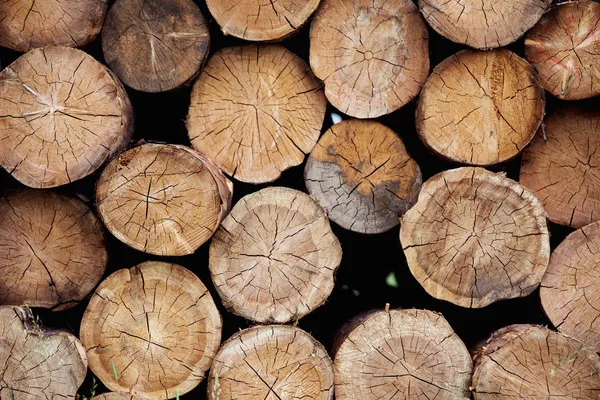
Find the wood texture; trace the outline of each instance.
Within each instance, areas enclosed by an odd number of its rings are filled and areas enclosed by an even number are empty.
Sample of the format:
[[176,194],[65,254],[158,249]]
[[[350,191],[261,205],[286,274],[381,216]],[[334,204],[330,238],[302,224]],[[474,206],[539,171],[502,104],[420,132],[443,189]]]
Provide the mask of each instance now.
[[333,277],[341,261],[342,251],[339,241],[332,232],[324,210],[309,196],[299,191],[282,187],[270,187],[243,197],[224,221],[212,240],[209,255],[209,266],[215,287],[227,309],[236,314],[259,323],[296,321],[322,304],[330,294],[334,286]]
[[228,399],[251,400],[299,399],[312,400],[332,400],[334,375],[332,363],[324,347],[307,333],[298,328],[282,325],[273,325],[269,326],[257,326],[243,330],[235,334],[223,344],[216,357],[210,372],[208,384],[208,400]]
[[271,0],[267,1],[245,0],[205,0],[210,12],[220,26],[224,34],[251,41],[276,41],[284,39],[302,27],[319,5],[320,0]]
[[520,178],[522,185],[533,191],[543,204],[549,220],[558,224],[579,228],[600,218],[600,152],[596,152],[600,145],[600,112],[593,109],[585,109],[574,106],[568,106],[559,109],[547,117],[544,125],[529,147],[524,151],[521,163]]
[[207,24],[198,6],[191,0],[165,0],[157,1],[135,0],[118,0],[109,11],[102,32],[102,46],[104,57],[113,72],[128,86],[140,91],[149,92],[163,92],[183,86],[197,76],[201,66],[208,54],[210,38]]
[[550,330],[544,327],[532,325],[512,325],[496,331],[480,349],[476,350],[474,358],[474,373],[472,381],[474,400],[494,400],[524,398],[533,400],[566,398],[573,399],[597,399],[600,395],[600,377],[597,372],[600,367],[600,359],[594,351],[576,340]]
[[96,191],[96,203],[99,214],[109,231],[124,243],[138,250],[157,255],[180,255],[191,254],[211,237],[230,208],[233,186],[209,160],[185,146],[160,144],[145,144],[120,154],[106,167],[98,181]]
[[419,92],[429,73],[428,32],[424,22],[412,0],[324,0],[312,22],[310,34],[310,64],[317,77],[324,81],[326,95],[331,104],[348,115],[359,118],[373,118],[393,112],[412,100]]
[[416,205],[407,212],[401,221],[400,238],[410,271],[429,294],[436,298],[448,301],[463,307],[480,308],[499,300],[527,296],[539,285],[548,263],[550,255],[549,238],[544,209],[539,201],[531,192],[502,174],[495,174],[481,168],[465,167],[442,172],[429,179],[423,186]]
[[304,180],[309,193],[326,209],[330,219],[344,228],[357,232],[372,234],[384,232],[399,224],[399,219],[415,202],[422,184],[421,169],[408,153],[402,141],[394,131],[375,121],[347,120],[334,125],[322,136],[310,155],[305,167]]
[[423,88],[416,108],[416,130],[426,146],[444,158],[461,163],[484,166],[500,163],[516,156],[530,142],[544,117],[545,95],[537,74],[527,62],[508,50],[500,49],[483,52],[464,50],[449,57],[436,66]]
[[600,4],[594,1],[576,1],[558,5],[545,14],[528,34],[525,40],[525,54],[527,59],[537,70],[545,89],[558,98],[566,100],[575,100],[589,98],[600,94],[600,72],[597,66],[600,61],[600,33],[597,29],[600,18]]
[[108,258],[103,228],[100,222],[87,205],[78,199],[47,191],[22,190],[11,194],[0,200],[0,304],[21,305],[59,309],[70,308],[85,298],[99,282],[105,270]]
[[41,325],[37,319],[34,320],[28,309],[11,306],[0,306],[0,398],[10,400],[53,399],[71,399],[75,398],[77,390],[83,382],[87,372],[87,360],[85,351],[78,339],[72,334],[47,328]]
[[129,269],[118,270],[103,281],[95,292],[84,314],[80,331],[81,340],[87,352],[91,370],[109,390],[125,392],[147,398],[160,399],[172,398],[187,393],[201,382],[219,347],[221,336],[222,321],[211,295],[203,284],[193,273],[178,265],[161,262],[146,262]]
[[433,29],[449,40],[479,49],[487,49],[505,46],[517,40],[537,22],[545,11],[551,4],[553,0],[505,0],[457,1],[435,0],[419,0],[419,8],[426,20]]
[[303,60],[279,45],[248,45],[221,49],[211,57],[193,87],[187,122],[189,136],[193,147],[213,160],[224,172],[241,181],[251,183],[266,183],[277,179],[284,170],[302,163],[306,154],[312,150],[318,139],[323,122],[327,103],[320,84]]
[[144,398],[145,397],[136,396],[128,394],[123,393],[109,392],[111,393],[106,393],[94,396],[92,400],[143,400]]
[[93,41],[100,32],[109,2],[101,0],[3,0],[0,4],[0,45],[21,52],[26,52],[34,48],[49,46],[83,47]]
[[36,188],[47,188],[66,184],[80,179],[92,173],[129,143],[133,128],[133,112],[127,95],[122,85],[105,67],[83,51],[64,47],[48,47],[32,50],[19,58],[0,72],[0,165],[25,185]]

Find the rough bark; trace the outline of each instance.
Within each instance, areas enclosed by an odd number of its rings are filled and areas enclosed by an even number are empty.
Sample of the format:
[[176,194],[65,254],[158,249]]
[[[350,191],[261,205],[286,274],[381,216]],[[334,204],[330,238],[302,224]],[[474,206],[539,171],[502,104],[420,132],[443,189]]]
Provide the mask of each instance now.
[[419,0],[419,8],[426,20],[433,29],[449,40],[479,49],[487,49],[505,46],[515,41],[536,24],[544,12],[551,4],[553,0],[504,0],[458,1],[434,0]]
[[302,27],[311,15],[317,8],[321,0],[269,0],[265,1],[247,0],[206,0],[207,6],[212,15],[220,26],[224,34],[251,41],[276,41],[284,39]]
[[545,97],[539,78],[534,69],[523,59],[504,49],[483,52],[464,50],[451,56],[436,66],[423,88],[416,109],[416,130],[426,146],[441,156],[454,162],[485,166],[503,162],[516,156],[533,138],[544,117]]
[[600,62],[600,33],[597,29],[600,18],[600,4],[594,1],[576,1],[559,5],[546,13],[528,34],[525,40],[525,54],[528,61],[537,69],[545,89],[555,96],[565,100],[575,100],[593,97],[600,94],[600,72],[597,66]]
[[586,347],[578,341],[540,326],[530,325],[512,325],[494,332],[485,344],[474,352],[474,373],[472,381],[472,389],[475,400],[509,399],[524,398],[533,400],[540,399],[597,399],[600,395],[600,377],[598,373],[600,366],[600,359],[593,349]]
[[547,266],[550,255],[549,237],[544,210],[541,203],[531,192],[502,174],[495,174],[481,168],[464,167],[439,173],[424,184],[416,204],[406,213],[401,222],[400,238],[410,271],[429,294],[436,298],[448,301],[463,307],[480,308],[499,300],[525,296],[531,293],[540,283]]
[[224,48],[211,57],[193,87],[187,123],[190,139],[193,147],[213,160],[226,173],[243,182],[256,183],[270,182],[279,177],[282,171],[302,163],[306,154],[312,150],[318,139],[324,118],[327,103],[320,84],[304,61],[280,45],[247,45],[245,46]]
[[109,390],[129,393],[147,398],[160,399],[172,398],[187,393],[201,382],[219,347],[221,336],[222,321],[211,295],[203,284],[193,273],[178,265],[161,262],[146,262],[132,268],[118,270],[101,283],[95,292],[84,314],[80,331],[81,340],[86,350],[91,370]]
[[33,50],[20,57],[0,73],[0,165],[22,183],[30,187],[45,188],[67,184],[89,175],[129,143],[133,128],[133,114],[130,102],[122,85],[104,66],[82,51],[64,47],[47,47]]
[[571,106],[558,110],[549,116],[530,146],[523,153],[520,172],[520,183],[534,192],[544,205],[549,220],[558,224],[579,228],[600,218],[600,152],[596,152],[600,146],[600,112]]
[[226,308],[236,314],[260,323],[272,322],[283,323],[299,319],[324,303],[334,287],[333,277],[341,261],[342,252],[340,243],[331,230],[328,220],[323,209],[309,196],[299,191],[282,187],[270,187],[244,197],[236,204],[231,213],[224,221],[212,240],[209,255],[209,266],[214,284]]
[[357,232],[372,234],[384,232],[399,224],[399,219],[415,202],[422,184],[422,176],[419,166],[409,155],[402,141],[394,131],[375,121],[347,120],[335,125],[325,132],[308,158],[304,173],[305,184],[311,196],[317,200],[327,211],[330,219],[344,228]]
[[108,1],[98,0],[3,0],[0,4],[0,45],[22,52],[26,52],[34,48],[56,45],[57,46],[82,47],[93,41],[100,31],[104,20],[108,5]]
[[84,380],[87,372],[87,360],[85,351],[78,339],[72,334],[47,328],[41,325],[38,319],[34,319],[28,309],[11,306],[0,306],[0,398],[10,400],[53,399],[71,399],[75,398],[77,390]]
[[270,326],[257,326],[238,332],[223,344],[215,359],[210,372],[208,384],[208,399],[273,400],[279,399],[332,400],[334,376],[333,366],[325,348],[307,333],[298,328],[282,325],[272,325]]
[[143,0],[119,0],[110,9],[102,33],[102,47],[105,59],[113,72],[128,86],[140,91],[149,92],[163,92],[183,86],[196,77],[208,53],[210,39],[207,24],[198,6],[191,0],[165,0],[154,2]]
[[411,309],[374,312],[355,322],[334,356],[335,382],[335,392],[337,400],[366,400],[403,398],[452,400],[468,397],[472,366],[470,354],[465,346],[442,315],[431,311]]
[[310,37],[310,64],[317,77],[324,81],[326,95],[331,104],[346,114],[359,118],[374,118],[395,111],[413,99],[419,92],[429,73],[428,32],[424,22],[412,0],[324,0],[316,14],[311,26]]
[[106,393],[94,396],[92,400],[143,400],[144,398],[145,397],[135,396],[130,394],[110,392],[111,393]]
[[98,181],[96,191],[96,204],[100,216],[111,233],[124,243],[136,249],[150,254],[171,256],[191,254],[211,237],[230,208],[233,185],[209,160],[185,146],[160,144],[145,144],[120,154],[106,167]]
[[85,203],[76,198],[45,191],[23,190],[0,199],[0,304],[21,305],[59,309],[69,308],[75,305],[89,294],[100,280],[105,270],[108,256],[105,246],[105,237],[101,223]]

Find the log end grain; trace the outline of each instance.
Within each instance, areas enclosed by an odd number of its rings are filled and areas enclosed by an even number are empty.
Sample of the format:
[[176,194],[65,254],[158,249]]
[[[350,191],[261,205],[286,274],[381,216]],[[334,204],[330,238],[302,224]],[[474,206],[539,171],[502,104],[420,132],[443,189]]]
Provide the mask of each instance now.
[[136,396],[124,393],[123,393],[109,392],[111,393],[106,393],[98,395],[96,395],[92,398],[95,400],[142,400],[146,399],[144,397]]

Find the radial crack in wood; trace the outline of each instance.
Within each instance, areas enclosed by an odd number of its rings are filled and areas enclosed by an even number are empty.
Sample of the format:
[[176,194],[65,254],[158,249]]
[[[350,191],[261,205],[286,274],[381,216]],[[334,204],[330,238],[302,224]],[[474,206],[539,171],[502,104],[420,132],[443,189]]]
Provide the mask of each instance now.
[[529,191],[502,174],[495,174],[481,168],[464,167],[438,173],[424,184],[416,204],[406,213],[401,222],[400,239],[411,272],[428,293],[436,298],[448,301],[463,307],[480,308],[499,300],[527,296],[539,285],[548,263],[550,255],[549,235],[544,210],[540,201]]
[[192,272],[178,265],[161,262],[146,262],[132,268],[118,270],[102,282],[95,292],[84,314],[80,331],[81,340],[87,352],[91,370],[109,390],[118,391],[153,399],[168,399],[187,393],[200,383],[211,364],[220,344],[222,324],[220,315],[210,294],[204,285]]

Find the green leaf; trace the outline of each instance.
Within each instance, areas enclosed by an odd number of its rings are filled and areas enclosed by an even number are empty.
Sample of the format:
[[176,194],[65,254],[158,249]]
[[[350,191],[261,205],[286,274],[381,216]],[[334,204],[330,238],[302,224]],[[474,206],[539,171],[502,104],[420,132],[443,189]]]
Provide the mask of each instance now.
[[387,285],[394,288],[398,288],[399,286],[398,282],[394,273],[395,272],[390,272],[387,276],[385,281]]

